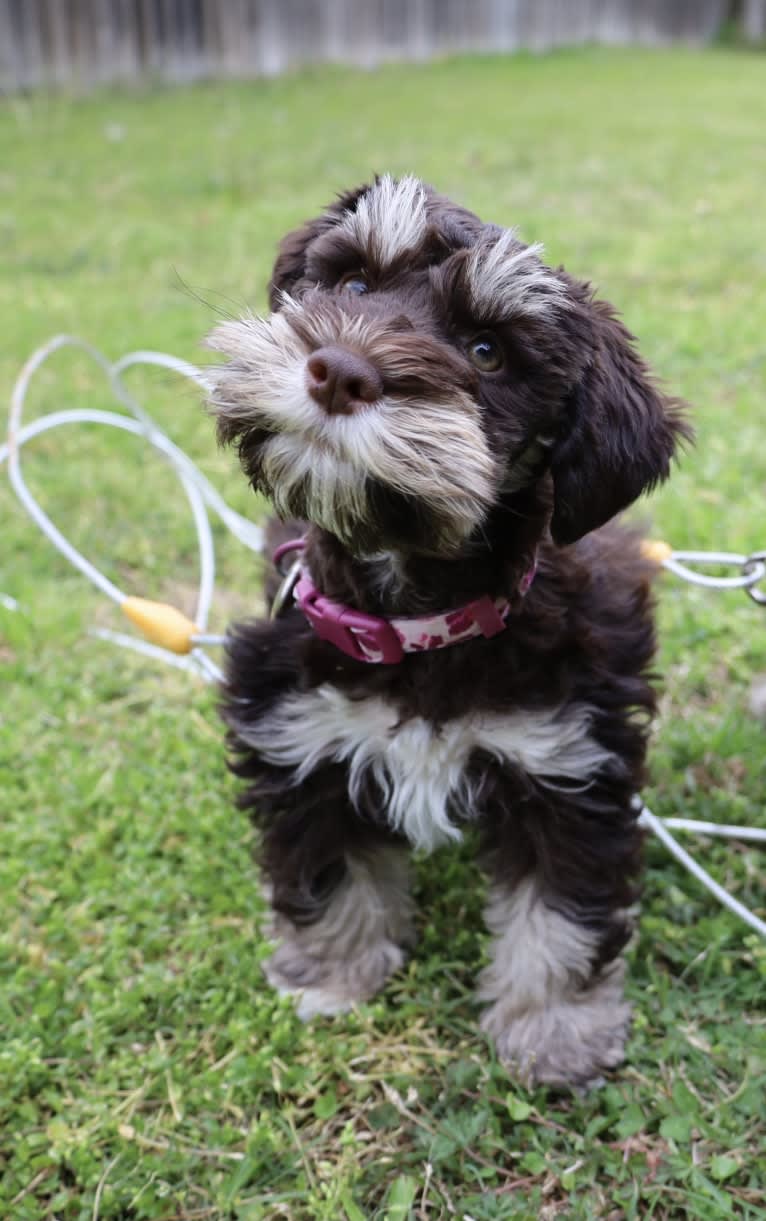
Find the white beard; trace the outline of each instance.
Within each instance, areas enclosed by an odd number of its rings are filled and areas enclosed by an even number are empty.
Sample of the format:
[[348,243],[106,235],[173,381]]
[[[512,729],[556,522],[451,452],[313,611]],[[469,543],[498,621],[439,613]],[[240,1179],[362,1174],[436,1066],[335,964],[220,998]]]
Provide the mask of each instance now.
[[282,516],[304,516],[349,543],[358,525],[372,526],[368,483],[372,481],[417,503],[439,527],[439,534],[456,549],[480,524],[494,498],[499,475],[482,429],[479,408],[467,392],[456,390],[442,401],[386,396],[350,415],[328,415],[310,397],[306,383],[306,361],[311,351],[290,325],[290,317],[300,312],[302,326],[311,325],[313,344],[340,343],[354,349],[374,347],[374,329],[367,321],[335,311],[331,319],[307,317],[299,304],[288,300],[283,311],[266,319],[254,318],[221,324],[212,335],[211,345],[227,354],[232,362],[213,374],[212,400],[216,413],[228,423],[238,423],[271,433],[260,449],[258,482]]

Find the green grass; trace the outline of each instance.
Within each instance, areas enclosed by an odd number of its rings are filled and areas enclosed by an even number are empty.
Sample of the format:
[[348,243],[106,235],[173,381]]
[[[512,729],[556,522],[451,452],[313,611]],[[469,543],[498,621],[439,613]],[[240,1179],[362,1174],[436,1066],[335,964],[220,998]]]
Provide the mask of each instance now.
[[[626,1066],[601,1090],[581,1099],[513,1087],[478,1031],[471,985],[483,953],[481,883],[467,851],[440,854],[418,867],[421,942],[409,966],[376,1002],[349,1016],[304,1027],[264,985],[258,964],[265,951],[249,827],[234,811],[211,689],[86,636],[89,624],[117,625],[114,611],[50,549],[0,483],[0,589],[19,600],[19,613],[0,611],[0,965],[0,1215],[19,1221],[287,1218],[296,1221],[465,1218],[766,1218],[766,956],[763,945],[651,844],[641,931],[632,952],[629,991],[636,1013]],[[545,241],[549,259],[593,279],[620,308],[669,386],[695,404],[699,444],[650,508],[656,533],[677,545],[748,550],[764,546],[766,301],[763,205],[764,61],[755,55],[724,52],[581,52],[509,59],[474,59],[367,74],[326,70],[276,82],[64,100],[10,99],[0,114],[0,384],[4,395],[29,351],[58,330],[78,333],[112,356],[148,346],[196,360],[215,310],[179,287],[179,276],[213,304],[260,306],[277,237],[342,188],[383,169],[416,172],[485,215]],[[710,595],[664,579],[661,596],[663,701],[648,799],[656,812],[764,824],[764,730],[746,712],[750,675],[766,668],[765,615],[740,594]],[[189,603],[197,561],[183,496],[165,467],[129,437],[87,429],[44,436],[26,454],[28,480],[68,534],[128,591]],[[230,457],[218,455],[194,390],[157,371],[134,376],[137,389],[160,422],[242,510],[253,508]],[[30,409],[111,404],[104,383],[84,359],[65,353],[40,377]],[[713,873],[763,913],[764,854],[740,844],[699,846]],[[218,619],[258,604],[259,576],[255,559],[221,536]]]

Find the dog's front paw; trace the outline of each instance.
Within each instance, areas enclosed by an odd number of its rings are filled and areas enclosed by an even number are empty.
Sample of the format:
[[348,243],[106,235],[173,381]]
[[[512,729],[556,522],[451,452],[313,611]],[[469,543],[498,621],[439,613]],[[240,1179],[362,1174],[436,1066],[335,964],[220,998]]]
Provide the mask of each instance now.
[[514,1010],[503,997],[484,1012],[481,1027],[492,1036],[500,1059],[520,1082],[529,1087],[542,1083],[583,1087],[600,1084],[604,1071],[614,1068],[623,1060],[630,1019],[630,1005],[623,999],[621,979],[605,979],[579,994],[553,1002],[545,1008],[520,1011]]
[[380,990],[388,978],[404,964],[404,954],[399,946],[389,940],[382,940],[355,957],[342,961],[312,956],[298,946],[285,941],[263,965],[268,982],[282,994],[296,996],[296,1013],[304,1021],[318,1015],[331,1015],[350,1010],[355,1004],[369,999]]

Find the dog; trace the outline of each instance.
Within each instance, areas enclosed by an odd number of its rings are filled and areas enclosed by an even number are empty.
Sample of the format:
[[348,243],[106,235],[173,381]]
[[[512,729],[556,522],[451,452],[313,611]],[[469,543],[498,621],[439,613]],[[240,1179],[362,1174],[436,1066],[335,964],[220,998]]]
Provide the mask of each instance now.
[[301,571],[294,596],[273,620],[231,627],[222,705],[233,771],[246,782],[240,799],[260,828],[260,854],[277,947],[264,970],[279,992],[296,995],[300,1017],[340,1012],[374,995],[401,965],[414,936],[407,853],[449,845],[473,827],[489,878],[490,960],[478,976],[483,1026],[511,1071],[525,1082],[583,1086],[623,1060],[630,1011],[623,994],[624,960],[638,888],[641,840],[633,797],[644,781],[648,727],[656,704],[648,672],[654,650],[652,563],[642,555],[640,535],[609,519],[667,476],[676,448],[690,435],[682,402],[662,395],[615,310],[579,280],[542,262],[542,248],[479,218],[412,177],[383,177],[344,196],[281,242],[270,285],[271,315],[222,322],[208,341],[227,360],[211,372],[210,400],[220,443],[235,446],[251,487],[270,498],[282,524],[270,543],[295,535]]

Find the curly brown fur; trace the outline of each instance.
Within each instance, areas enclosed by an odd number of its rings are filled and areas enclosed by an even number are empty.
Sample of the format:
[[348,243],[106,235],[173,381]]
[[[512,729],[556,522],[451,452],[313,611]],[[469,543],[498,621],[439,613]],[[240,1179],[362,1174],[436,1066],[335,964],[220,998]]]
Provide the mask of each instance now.
[[[234,770],[245,782],[240,800],[261,827],[261,854],[281,945],[267,970],[276,986],[300,994],[300,1013],[333,1012],[371,995],[399,965],[411,932],[404,847],[430,849],[477,825],[490,878],[491,961],[479,980],[486,1027],[502,1056],[524,1080],[590,1082],[621,1060],[628,1022],[619,955],[629,935],[640,867],[640,835],[631,798],[643,782],[648,727],[656,703],[649,674],[654,648],[650,564],[643,556],[638,535],[608,520],[667,474],[676,444],[689,435],[679,402],[662,396],[613,309],[512,234],[474,216],[412,179],[385,179],[341,197],[323,216],[284,238],[270,287],[273,314],[221,325],[210,340],[229,360],[215,371],[212,398],[221,442],[237,446],[245,475],[287,517],[307,518],[305,561],[315,584],[328,598],[386,618],[444,611],[486,594],[505,597],[511,607],[505,631],[436,652],[411,653],[392,666],[357,661],[315,635],[297,608],[273,622],[240,624],[231,630],[223,711]],[[538,573],[526,597],[520,588],[536,557]]]

